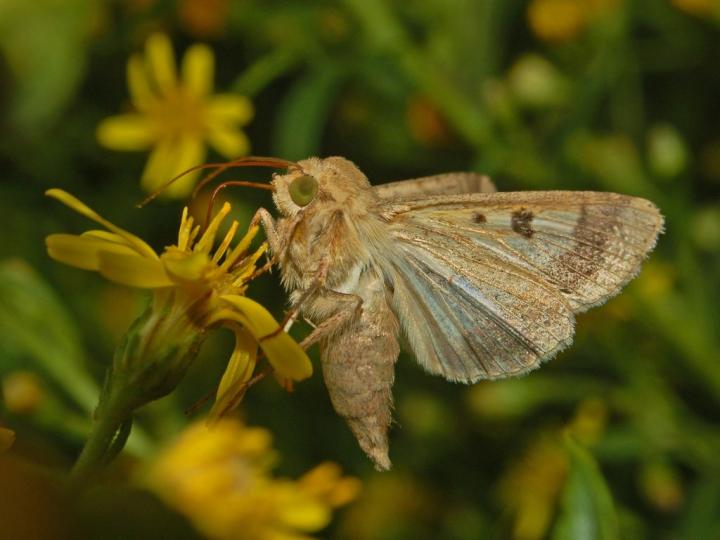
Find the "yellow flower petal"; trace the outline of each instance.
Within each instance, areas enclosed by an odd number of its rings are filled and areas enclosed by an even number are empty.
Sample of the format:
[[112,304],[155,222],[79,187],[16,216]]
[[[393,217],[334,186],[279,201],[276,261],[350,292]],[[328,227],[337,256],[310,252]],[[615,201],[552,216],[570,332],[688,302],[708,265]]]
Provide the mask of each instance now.
[[261,339],[279,330],[279,325],[272,316],[263,306],[248,298],[236,295],[225,295],[221,297],[232,309],[223,311],[216,315],[216,320],[221,320],[225,316],[242,324],[253,336],[258,342],[274,369],[282,376],[296,380],[302,380],[312,375],[312,365],[305,351],[286,333],[282,330],[271,338]]
[[250,143],[248,137],[240,130],[224,126],[211,126],[207,133],[208,140],[214,149],[227,158],[233,158],[248,154],[250,147]]
[[207,105],[207,112],[212,122],[226,124],[245,125],[252,119],[254,112],[252,102],[244,96],[232,94],[220,94],[212,97]]
[[102,121],[98,126],[96,134],[98,140],[101,145],[114,150],[129,151],[139,151],[149,149],[157,139],[154,123],[148,117],[137,114],[125,114],[110,117]]
[[46,237],[46,245],[49,256],[58,261],[68,265],[87,270],[98,270],[100,262],[99,255],[101,251],[113,252],[138,259],[144,258],[130,247],[91,236],[62,234],[53,234]]
[[132,245],[131,245],[121,236],[117,234],[107,231],[101,230],[90,230],[82,233],[82,237],[89,237],[105,241],[114,244],[125,246],[132,249]]
[[575,0],[533,0],[528,8],[527,14],[530,27],[537,36],[547,41],[555,42],[566,41],[576,37],[587,23],[588,9],[582,3]]
[[176,285],[168,275],[163,265],[159,260],[144,258],[106,251],[102,251],[97,254],[99,259],[98,272],[109,280],[127,286],[139,288],[159,288],[168,287]]
[[167,272],[175,281],[184,282],[191,282],[199,280],[204,276],[208,269],[213,267],[209,257],[206,253],[189,253],[178,250],[168,249],[161,257],[162,262]]
[[174,92],[177,87],[177,77],[175,59],[170,40],[166,34],[157,33],[150,36],[146,43],[146,56],[148,63],[148,67],[150,74],[158,89],[164,94],[168,94]]
[[[185,136],[179,139],[165,138],[153,150],[148,160],[141,182],[142,187],[149,193],[165,185],[168,181],[192,167],[203,162],[205,157],[205,146],[200,138],[189,136]],[[183,198],[190,194],[200,171],[194,171],[178,179],[163,190],[162,196],[169,198]]]
[[305,534],[297,533],[293,532],[288,529],[279,529],[274,528],[264,531],[263,536],[263,540],[314,540],[314,537],[311,537]]
[[212,51],[207,45],[197,44],[190,47],[185,54],[182,63],[182,75],[185,88],[194,95],[198,97],[204,97],[210,94],[213,88],[214,70],[214,57]]
[[233,410],[239,403],[246,390],[245,384],[251,377],[256,364],[257,342],[250,334],[239,326],[233,325],[232,329],[235,334],[235,346],[227,367],[219,385],[216,396],[216,400],[209,414],[211,420],[215,420]]
[[[154,147],[149,157],[144,169],[141,180],[141,185],[144,190],[148,192],[153,192],[158,189],[173,178],[172,173],[175,169],[174,163],[177,153],[176,149],[177,143],[172,139],[168,138],[164,138]],[[180,182],[187,182],[186,177],[177,181]],[[167,196],[167,192],[163,192],[163,195]]]
[[14,431],[7,428],[0,427],[0,452],[7,451],[13,444],[15,440],[16,436]]
[[151,258],[158,259],[157,255],[151,247],[140,238],[116,226],[102,217],[74,196],[68,193],[63,190],[54,188],[46,191],[46,195],[54,198],[87,218],[100,224],[125,239],[133,248],[140,255]]
[[311,498],[305,497],[299,495],[278,508],[278,519],[285,524],[298,529],[306,531],[315,531],[323,528],[329,523],[331,515],[329,508],[317,501]]
[[133,55],[128,59],[127,72],[128,87],[132,102],[136,109],[140,111],[145,111],[151,107],[157,100],[154,94],[148,79],[146,68],[143,58],[138,55]]
[[333,507],[345,505],[357,497],[362,485],[360,481],[356,478],[350,477],[342,477],[342,472],[340,467],[336,463],[326,462],[315,467],[300,478],[299,483],[303,490],[308,494],[320,500]]
[[[200,137],[186,136],[181,139],[178,149],[179,156],[176,162],[172,177],[179,175],[194,166],[201,164],[205,161],[206,152],[205,145]],[[167,191],[168,196],[179,198],[185,197],[189,195],[196,182],[197,176],[189,174],[170,186]]]

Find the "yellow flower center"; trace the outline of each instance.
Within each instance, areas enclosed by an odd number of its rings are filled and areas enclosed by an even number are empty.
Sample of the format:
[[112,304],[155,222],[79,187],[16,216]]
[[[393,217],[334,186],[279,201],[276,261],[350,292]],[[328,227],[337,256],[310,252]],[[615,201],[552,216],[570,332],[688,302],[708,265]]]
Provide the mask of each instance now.
[[156,101],[147,111],[148,116],[152,118],[158,139],[172,139],[182,135],[200,139],[205,136],[207,114],[205,100],[189,92],[185,88],[178,86],[174,92],[167,94],[164,99]]

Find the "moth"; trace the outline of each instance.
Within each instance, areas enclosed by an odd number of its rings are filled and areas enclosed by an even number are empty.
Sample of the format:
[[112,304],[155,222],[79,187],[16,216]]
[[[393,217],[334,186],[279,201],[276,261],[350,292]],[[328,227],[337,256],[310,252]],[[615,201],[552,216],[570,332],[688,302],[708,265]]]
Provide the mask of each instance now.
[[359,168],[343,157],[311,158],[290,165],[285,173],[272,176],[273,200],[281,216],[276,221],[266,209],[260,209],[253,221],[261,223],[289,294],[292,313],[301,315],[316,327],[301,345],[319,343],[323,375],[333,406],[346,421],[362,449],[380,470],[390,469],[388,434],[391,419],[394,368],[402,335],[422,367],[451,381],[466,383],[521,375],[533,370],[572,343],[576,314],[607,301],[635,276],[662,229],[664,220],[656,207],[648,200],[614,193],[561,191],[498,192],[488,177],[473,173],[452,173],[373,186]]

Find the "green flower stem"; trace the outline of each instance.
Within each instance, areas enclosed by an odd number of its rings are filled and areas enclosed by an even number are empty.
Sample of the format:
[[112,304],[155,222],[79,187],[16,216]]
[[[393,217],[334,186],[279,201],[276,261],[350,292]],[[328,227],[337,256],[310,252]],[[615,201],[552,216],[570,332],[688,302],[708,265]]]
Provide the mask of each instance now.
[[108,386],[106,395],[102,396],[91,431],[90,435],[78,459],[72,469],[70,475],[70,485],[74,488],[79,488],[85,485],[90,480],[111,460],[117,455],[124,445],[130,433],[133,412],[138,405],[137,398],[131,390],[126,388]]
[[203,335],[192,325],[187,315],[188,310],[194,306],[192,295],[189,300],[172,292],[157,293],[152,304],[134,323],[118,345],[94,415],[94,424],[89,437],[70,475],[70,485],[74,490],[83,487],[122,450],[130,434],[133,414],[135,410],[170,393],[177,385],[185,374],[189,365],[196,357]]

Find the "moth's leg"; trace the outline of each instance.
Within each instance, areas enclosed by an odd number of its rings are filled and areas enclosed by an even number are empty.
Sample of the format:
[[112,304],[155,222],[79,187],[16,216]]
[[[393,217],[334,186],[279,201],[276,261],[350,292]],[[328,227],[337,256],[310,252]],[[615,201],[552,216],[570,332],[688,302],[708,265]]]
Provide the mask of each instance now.
[[[287,327],[289,323],[297,317],[303,305],[310,297],[321,289],[328,293],[339,295],[343,294],[325,288],[324,285],[326,281],[328,271],[330,264],[330,257],[325,257],[320,264],[315,278],[312,283],[301,295],[294,303],[286,315],[283,321],[275,331],[267,335],[261,337],[260,341],[266,340],[276,336]],[[345,296],[354,296],[352,295],[342,295]],[[361,301],[360,297],[356,297]]]
[[251,280],[261,275],[267,271],[271,271],[274,264],[278,261],[282,248],[282,241],[276,227],[276,223],[273,217],[266,209],[261,207],[256,212],[250,222],[250,226],[261,225],[267,240],[269,247],[270,255],[266,255],[266,260],[265,264],[253,273]]
[[[312,282],[294,303],[277,330],[260,338],[261,341],[271,338],[279,334],[300,311],[304,303],[314,294],[321,290],[326,297],[332,297],[342,304],[347,297],[354,298],[352,303],[353,307],[350,313],[356,312],[362,304],[362,300],[359,296],[341,293],[326,288],[325,286],[331,264],[334,259],[338,244],[333,242],[319,264]],[[256,212],[253,222],[257,219],[266,227],[273,229],[276,239],[278,249],[282,249],[281,242],[289,243],[300,221],[299,217],[290,224],[290,233],[286,238],[281,240],[275,229],[275,223],[268,211],[262,208]],[[337,317],[343,313],[341,312],[329,318],[316,328],[308,338],[318,333],[319,328],[335,328],[346,320],[342,317]],[[342,219],[342,214],[337,212],[332,215],[328,227],[328,231],[337,228]],[[307,347],[319,340],[322,336],[311,342]]]
[[270,249],[274,257],[277,257],[281,250],[281,240],[276,227],[275,221],[269,211],[261,207],[255,213],[251,221],[251,227],[260,224],[262,227],[268,242]]
[[[322,288],[322,293],[325,298],[330,298],[338,304],[342,305],[340,310],[313,328],[312,332],[299,343],[300,347],[306,350],[325,337],[331,335],[337,330],[349,322],[355,317],[361,309],[363,304],[363,300],[359,295],[342,293],[328,289]],[[287,322],[280,325],[277,330],[265,336],[261,337],[259,341],[261,341],[272,338],[281,332],[289,329]],[[298,312],[296,308],[288,320],[288,322],[294,319]]]
[[286,322],[282,325],[283,330],[287,333],[295,323],[297,321],[297,317],[300,313],[296,311],[292,316],[288,317],[287,318]]
[[259,273],[262,273],[278,262],[284,251],[291,242],[302,216],[298,215],[290,219],[289,223],[282,235],[278,231],[276,222],[272,216],[266,209],[261,207],[255,213],[251,221],[251,226],[260,224],[262,227],[269,245],[271,255],[268,260]]
[[332,334],[339,328],[340,328],[357,316],[363,305],[363,300],[360,296],[353,294],[342,293],[328,289],[321,290],[325,298],[330,298],[338,304],[342,306],[339,311],[316,326],[310,334],[299,343],[303,349],[307,349],[325,337]]

